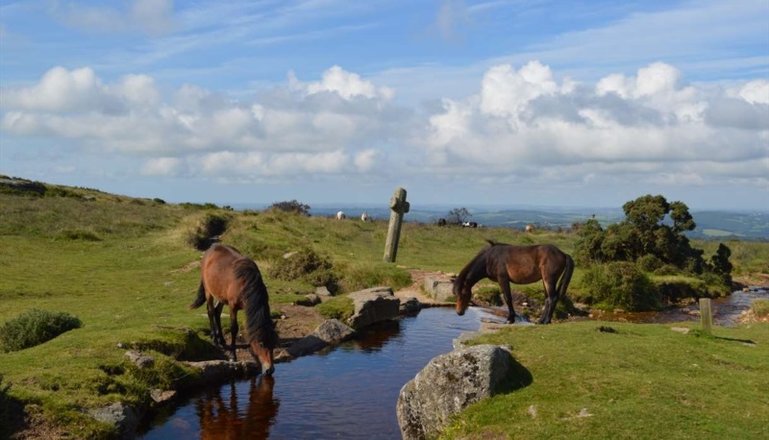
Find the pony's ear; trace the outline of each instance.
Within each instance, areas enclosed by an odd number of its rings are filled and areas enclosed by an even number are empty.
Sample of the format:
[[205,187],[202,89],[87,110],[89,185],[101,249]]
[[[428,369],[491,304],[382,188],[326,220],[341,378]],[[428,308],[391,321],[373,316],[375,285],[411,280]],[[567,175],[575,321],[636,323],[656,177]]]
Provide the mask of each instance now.
[[498,243],[492,239],[490,239],[486,238],[485,241],[491,246],[493,246]]

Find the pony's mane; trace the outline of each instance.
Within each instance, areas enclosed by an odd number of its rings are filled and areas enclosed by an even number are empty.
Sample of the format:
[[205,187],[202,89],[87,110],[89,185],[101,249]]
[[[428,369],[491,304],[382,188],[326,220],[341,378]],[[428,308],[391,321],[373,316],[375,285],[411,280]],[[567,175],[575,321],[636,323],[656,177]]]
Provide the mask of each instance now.
[[237,278],[243,281],[244,310],[246,317],[246,332],[249,340],[257,339],[266,347],[272,349],[277,343],[277,337],[271,317],[268,299],[268,293],[257,265],[251,260],[247,258],[242,258],[235,262],[235,273]]
[[500,244],[486,238],[486,240],[489,244],[489,245],[480,250],[475,257],[468,262],[465,267],[461,270],[456,279],[455,283],[460,286],[464,284],[467,278],[471,271],[475,269],[481,262],[485,257],[486,252],[495,245]]

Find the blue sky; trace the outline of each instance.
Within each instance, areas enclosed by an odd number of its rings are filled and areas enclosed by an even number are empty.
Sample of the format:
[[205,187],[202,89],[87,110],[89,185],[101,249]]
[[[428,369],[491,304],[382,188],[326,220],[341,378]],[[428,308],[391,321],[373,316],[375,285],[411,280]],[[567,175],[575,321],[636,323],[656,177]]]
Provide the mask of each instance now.
[[172,201],[209,201],[219,203],[265,203],[296,198],[306,203],[385,203],[396,186],[405,186],[413,203],[450,205],[617,206],[645,193],[663,194],[697,209],[767,209],[769,198],[769,11],[768,1],[365,1],[184,2],[137,0],[114,2],[45,0],[0,2],[0,170],[2,174]]

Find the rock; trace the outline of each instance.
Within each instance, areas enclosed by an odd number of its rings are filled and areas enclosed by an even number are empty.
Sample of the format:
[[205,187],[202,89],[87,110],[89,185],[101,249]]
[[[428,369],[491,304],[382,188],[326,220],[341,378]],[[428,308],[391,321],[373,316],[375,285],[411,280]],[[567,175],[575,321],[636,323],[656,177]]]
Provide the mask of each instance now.
[[321,301],[320,297],[316,294],[307,294],[304,299],[299,300],[294,303],[297,305],[311,307],[312,307],[320,303]]
[[315,294],[319,296],[332,296],[331,292],[329,290],[326,286],[319,286],[315,288]]
[[410,381],[401,389],[396,408],[401,434],[404,439],[421,439],[435,437],[449,421],[450,417],[471,404],[505,391],[531,383],[531,374],[514,360],[508,351],[499,346],[489,345],[480,345],[461,349],[434,358]]
[[399,310],[399,314],[409,314],[409,315],[418,313],[421,309],[422,305],[416,297],[409,297],[408,299],[404,300],[400,303]]
[[298,357],[313,353],[326,347],[328,344],[317,336],[312,334],[311,334],[295,342],[287,348],[287,352],[293,357]]
[[158,404],[162,404],[171,400],[176,396],[176,391],[170,390],[153,389],[150,393],[150,396],[154,402]]
[[426,293],[434,298],[435,300],[445,302],[453,302],[455,299],[453,293],[453,285],[452,280],[441,277],[435,277],[427,276],[424,281],[424,289]]
[[125,353],[125,357],[126,357],[140,369],[151,368],[154,364],[154,358],[135,350],[130,350]]
[[217,382],[236,377],[245,377],[254,376],[260,373],[261,369],[260,364],[254,361],[239,361],[235,362],[223,360],[208,360],[210,361],[190,362],[184,362],[188,365],[199,370],[203,380],[208,383]]
[[336,345],[354,336],[355,330],[336,319],[329,319],[320,324],[314,331],[313,334],[326,343],[330,345]]
[[398,318],[400,300],[393,295],[393,290],[389,287],[376,287],[374,288],[354,292],[348,295],[354,301],[354,312],[352,317],[348,319],[348,324],[355,329],[359,329],[377,322]]
[[691,329],[684,327],[671,327],[671,329],[672,331],[684,334],[688,334],[690,330]]
[[89,410],[88,414],[95,419],[101,422],[117,427],[119,438],[124,439],[134,438],[136,429],[140,420],[141,415],[133,408],[120,402],[116,402],[108,406]]

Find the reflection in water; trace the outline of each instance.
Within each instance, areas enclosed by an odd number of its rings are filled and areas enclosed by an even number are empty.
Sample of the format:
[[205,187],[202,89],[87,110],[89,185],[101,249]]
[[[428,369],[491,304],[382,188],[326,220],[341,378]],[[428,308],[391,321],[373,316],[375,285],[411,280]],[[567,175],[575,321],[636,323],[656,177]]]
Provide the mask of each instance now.
[[374,325],[367,329],[359,335],[352,341],[352,345],[356,348],[365,351],[376,351],[380,349],[391,339],[397,336],[400,331],[400,321],[385,321]]
[[[240,412],[238,389],[235,382],[231,382],[228,387],[209,390],[206,395],[195,402],[195,406],[200,419],[200,438],[213,440],[220,439],[238,439],[242,438],[257,439],[265,439],[269,437],[269,431],[278,412],[279,401],[273,398],[274,377],[261,375],[257,378],[251,378],[248,395],[248,403],[244,405],[245,413]],[[221,395],[229,387],[228,395]]]
[[433,308],[424,310],[417,316],[379,325],[329,352],[302,357],[288,363],[281,363],[275,373],[275,385],[273,390],[271,378],[263,378],[261,383],[235,382],[192,398],[188,404],[177,408],[173,414],[145,434],[144,439],[192,438],[215,439],[260,439],[269,437],[284,439],[389,439],[400,438],[395,409],[398,395],[402,386],[411,379],[434,357],[452,349],[452,340],[465,331],[477,331],[482,312],[473,308],[463,317],[458,317],[452,309]]

